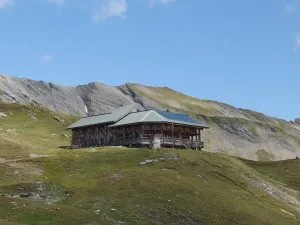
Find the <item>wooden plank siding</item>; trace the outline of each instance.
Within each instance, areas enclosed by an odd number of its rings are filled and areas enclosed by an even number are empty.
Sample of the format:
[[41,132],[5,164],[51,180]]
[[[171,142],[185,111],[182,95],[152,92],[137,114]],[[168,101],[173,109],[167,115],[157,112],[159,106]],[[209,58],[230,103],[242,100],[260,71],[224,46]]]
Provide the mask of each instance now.
[[112,138],[112,134],[108,127],[108,125],[97,125],[99,126],[94,126],[78,128],[71,130],[73,131],[72,142],[72,146],[81,148],[86,147],[91,147],[104,146],[109,145],[109,142]]
[[108,127],[112,124],[107,124],[73,129],[72,146],[80,148],[86,147],[109,146],[116,146],[120,145],[130,147],[145,147],[152,148],[154,139],[159,140],[162,147],[186,148],[193,149],[200,149],[204,147],[203,143],[201,140],[201,133],[202,129],[196,127],[172,124],[160,123],[145,123],[141,124],[138,124],[115,127]]

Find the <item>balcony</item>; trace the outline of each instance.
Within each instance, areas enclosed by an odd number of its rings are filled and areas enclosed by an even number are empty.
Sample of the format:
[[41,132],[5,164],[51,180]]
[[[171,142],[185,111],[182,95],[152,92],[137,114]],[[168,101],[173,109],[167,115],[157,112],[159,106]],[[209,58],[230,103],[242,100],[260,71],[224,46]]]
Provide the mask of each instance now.
[[204,144],[202,141],[198,141],[186,139],[179,138],[177,137],[173,139],[168,137],[165,137],[155,138],[155,142],[153,138],[149,137],[142,136],[138,138],[120,140],[116,140],[114,141],[114,145],[130,146],[134,145],[141,146],[147,146],[151,148],[155,146],[154,142],[158,143],[158,146],[163,147],[186,148],[187,149],[197,149],[204,148]]

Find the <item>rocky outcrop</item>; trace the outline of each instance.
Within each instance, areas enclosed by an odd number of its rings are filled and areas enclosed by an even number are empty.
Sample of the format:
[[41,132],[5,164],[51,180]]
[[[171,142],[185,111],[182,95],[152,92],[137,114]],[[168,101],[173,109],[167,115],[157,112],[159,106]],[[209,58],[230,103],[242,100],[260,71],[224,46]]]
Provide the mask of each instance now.
[[257,160],[261,158],[262,152],[272,160],[280,160],[300,157],[300,119],[296,119],[294,123],[268,116],[251,110],[240,109],[224,103],[207,100],[202,100],[185,95],[166,87],[158,88],[134,84],[125,84],[119,87],[114,87],[99,83],[93,83],[72,87],[58,85],[41,81],[12,77],[0,75],[0,101],[7,103],[30,104],[38,104],[49,108],[49,109],[68,114],[75,114],[83,116],[108,112],[117,107],[135,102],[140,104],[146,108],[167,109],[174,111],[190,113],[199,119],[205,121],[211,127],[204,134],[206,149],[210,151],[221,152],[244,158]]
[[75,87],[62,86],[51,83],[47,83],[42,81],[34,81],[34,80],[18,78],[1,75],[0,78],[0,101],[7,103],[30,104],[38,104],[46,107],[52,110],[69,114],[87,115],[86,110],[90,114],[101,113],[109,111],[117,107],[128,104],[133,103],[133,101],[130,97],[123,94],[118,88],[109,86],[99,83],[92,83]]

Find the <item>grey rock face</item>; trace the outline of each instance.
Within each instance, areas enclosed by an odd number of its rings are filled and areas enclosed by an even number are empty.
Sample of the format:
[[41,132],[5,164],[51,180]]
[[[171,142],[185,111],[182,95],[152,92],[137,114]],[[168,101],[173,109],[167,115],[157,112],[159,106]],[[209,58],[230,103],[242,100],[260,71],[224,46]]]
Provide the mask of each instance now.
[[300,118],[296,118],[295,121],[296,124],[299,125],[300,125]]
[[46,107],[52,110],[69,114],[73,114],[86,115],[86,107],[89,114],[93,114],[107,112],[116,107],[128,104],[133,103],[132,99],[124,94],[117,88],[98,83],[92,83],[75,87],[61,86],[54,84],[41,81],[37,81],[0,75],[0,101],[7,103],[30,104],[38,104]]
[[149,109],[147,108],[157,109],[161,109],[157,103],[141,95],[138,95],[134,90],[133,91],[129,85],[125,84],[126,85],[121,85],[119,88],[120,91],[122,91],[122,93],[131,98],[134,102],[138,103],[144,107],[144,108]]

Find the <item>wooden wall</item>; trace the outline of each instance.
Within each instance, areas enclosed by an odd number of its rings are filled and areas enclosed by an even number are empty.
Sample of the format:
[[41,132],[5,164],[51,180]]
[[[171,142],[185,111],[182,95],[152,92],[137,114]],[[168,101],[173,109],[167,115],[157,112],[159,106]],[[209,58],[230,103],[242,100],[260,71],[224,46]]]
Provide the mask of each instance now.
[[111,131],[108,127],[108,125],[103,125],[99,126],[94,126],[79,128],[73,129],[72,142],[72,146],[81,148],[84,147],[91,147],[104,146],[109,145],[112,140],[112,135]]
[[201,129],[195,127],[187,126],[176,125],[166,124],[139,124],[113,128],[109,128],[110,123],[105,125],[102,125],[86,127],[74,129],[73,128],[72,145],[74,148],[93,147],[101,146],[118,145],[124,141],[126,141],[122,143],[126,143],[130,140],[135,140],[141,137],[145,138],[154,139],[154,136],[160,135],[165,138],[170,138],[187,140],[196,141],[201,141]]

